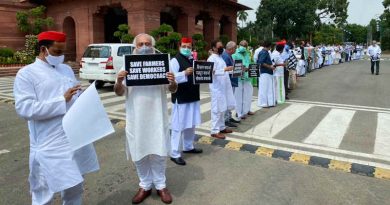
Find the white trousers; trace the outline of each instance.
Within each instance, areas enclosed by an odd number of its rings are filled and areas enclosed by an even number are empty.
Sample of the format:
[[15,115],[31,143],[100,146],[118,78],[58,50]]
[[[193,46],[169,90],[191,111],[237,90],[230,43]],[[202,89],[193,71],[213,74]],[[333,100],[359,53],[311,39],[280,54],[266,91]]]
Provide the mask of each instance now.
[[234,96],[235,94],[236,104],[236,112],[238,116],[238,118],[240,118],[244,116],[250,111],[252,99],[253,91],[253,87],[250,81],[239,81],[238,84],[238,86],[235,91]]
[[172,130],[171,133],[171,151],[170,156],[173,158],[177,158],[181,157],[181,153],[180,144],[184,145],[182,147],[183,152],[184,151],[188,151],[194,149],[193,142],[194,142],[195,134],[195,128],[190,128],[186,129],[182,130],[184,131]]
[[282,104],[285,103],[285,93],[284,80],[284,76],[275,76],[275,92],[276,100],[278,104]]
[[212,110],[211,115],[211,134],[218,134],[218,133],[226,128],[225,123],[224,117],[225,113],[226,112],[213,112]]
[[[53,203],[53,198],[55,193],[50,191],[47,185],[43,179],[39,181],[42,182],[39,187],[31,192],[32,196],[32,205],[52,205]],[[80,184],[62,191],[61,194],[62,201],[62,205],[82,205],[82,203],[83,183],[80,183]]]
[[264,107],[275,106],[275,100],[276,102],[275,95],[275,91],[274,76],[270,74],[264,73],[265,74],[261,74],[259,80],[259,89],[258,106],[260,107]]
[[136,161],[134,162],[136,167],[138,176],[140,181],[139,186],[147,191],[151,189],[152,189],[153,185],[157,190],[161,190],[165,188],[166,186],[166,178],[165,174],[166,166],[166,157],[161,156],[151,154],[153,155],[148,155],[141,159],[142,160]]

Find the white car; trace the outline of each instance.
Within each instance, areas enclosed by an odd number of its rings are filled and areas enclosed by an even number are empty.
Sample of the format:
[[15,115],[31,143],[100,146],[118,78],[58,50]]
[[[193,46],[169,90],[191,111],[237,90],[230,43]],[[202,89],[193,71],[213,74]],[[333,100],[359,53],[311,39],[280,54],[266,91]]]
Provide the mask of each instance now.
[[124,55],[132,54],[134,48],[133,44],[106,43],[105,43],[100,44],[90,44],[85,51],[80,63],[81,66],[79,75],[81,79],[89,80],[91,82],[96,80],[96,88],[102,88],[105,83],[114,83],[116,79],[117,74],[122,67],[124,62]]

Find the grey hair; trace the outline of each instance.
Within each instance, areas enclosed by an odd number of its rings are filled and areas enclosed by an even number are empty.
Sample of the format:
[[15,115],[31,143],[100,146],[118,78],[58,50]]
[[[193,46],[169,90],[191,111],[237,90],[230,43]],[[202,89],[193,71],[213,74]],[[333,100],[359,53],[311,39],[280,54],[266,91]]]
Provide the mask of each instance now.
[[226,49],[229,50],[234,48],[235,46],[236,48],[236,43],[233,41],[229,41],[226,45]]
[[150,35],[145,33],[141,33],[139,34],[135,37],[133,41],[133,45],[136,46],[137,44],[137,39],[140,37],[145,35],[146,36],[150,38],[151,40],[152,45],[154,48],[155,44],[155,40],[154,37],[153,37]]
[[240,43],[240,45],[246,44],[247,46],[248,44],[249,43],[245,40],[242,40]]

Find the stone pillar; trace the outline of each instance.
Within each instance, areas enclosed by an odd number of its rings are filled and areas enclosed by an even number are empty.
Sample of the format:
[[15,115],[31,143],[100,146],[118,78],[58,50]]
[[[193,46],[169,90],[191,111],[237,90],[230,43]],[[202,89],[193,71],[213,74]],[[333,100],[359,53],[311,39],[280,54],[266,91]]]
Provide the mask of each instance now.
[[105,39],[105,33],[104,26],[105,28],[104,21],[104,16],[100,14],[92,14],[92,43],[103,43]]
[[205,40],[208,44],[208,48],[207,46],[208,49],[211,42],[219,37],[219,22],[218,18],[212,17],[211,17],[207,19],[204,19],[203,32]]
[[160,25],[160,13],[156,11],[135,10],[130,10],[132,11],[128,11],[128,23],[130,27],[130,33],[134,35],[136,35],[140,33],[148,33],[152,30],[157,29]]
[[182,13],[178,18],[177,22],[178,28],[178,32],[182,34],[183,37],[191,37],[195,32],[195,16],[194,14]]

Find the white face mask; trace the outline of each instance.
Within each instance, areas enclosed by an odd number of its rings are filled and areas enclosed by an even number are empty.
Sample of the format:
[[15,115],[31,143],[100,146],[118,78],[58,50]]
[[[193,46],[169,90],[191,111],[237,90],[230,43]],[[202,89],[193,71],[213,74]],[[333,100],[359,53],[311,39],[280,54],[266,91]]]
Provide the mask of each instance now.
[[49,52],[47,48],[46,49],[46,50],[48,54],[48,56],[45,56],[45,58],[48,63],[49,64],[56,67],[60,64],[62,64],[64,61],[64,55],[56,56],[52,56]]

